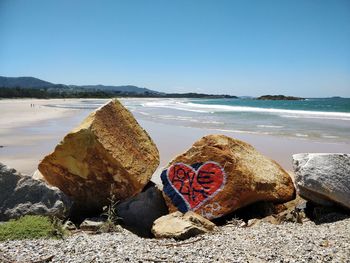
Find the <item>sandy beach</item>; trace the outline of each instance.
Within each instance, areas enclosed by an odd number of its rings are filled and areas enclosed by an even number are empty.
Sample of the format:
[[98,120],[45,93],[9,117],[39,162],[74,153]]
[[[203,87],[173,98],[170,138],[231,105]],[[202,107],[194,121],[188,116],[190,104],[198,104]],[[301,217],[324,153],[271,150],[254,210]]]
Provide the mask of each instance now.
[[[3,146],[0,150],[0,161],[5,164],[16,169],[21,172],[27,174],[31,174],[37,169],[37,165],[44,156],[53,150],[55,146],[63,137],[68,132],[82,121],[92,110],[90,109],[76,109],[60,107],[49,107],[58,103],[62,106],[80,102],[83,100],[73,99],[62,100],[64,99],[38,100],[24,99],[26,100],[0,100],[0,107],[1,114],[0,119],[0,145]],[[278,162],[283,167],[288,170],[292,170],[291,158],[292,154],[303,152],[347,152],[349,145],[344,143],[331,143],[315,141],[305,139],[287,138],[279,136],[275,136],[218,131],[210,129],[190,127],[186,127],[174,124],[154,122],[144,118],[144,115],[134,112],[135,117],[141,125],[150,135],[157,145],[161,155],[160,167],[153,177],[158,178],[161,167],[167,164],[173,157],[189,148],[195,141],[208,134],[224,134],[247,142],[254,146],[259,151]]]
[[[54,147],[69,130],[79,123],[84,116],[80,116],[79,110],[48,107],[43,105],[53,104],[56,100],[18,99],[20,100],[0,100],[0,146],[0,161],[5,164],[16,169],[22,173],[29,174],[36,170],[37,164],[41,158],[54,149]],[[71,100],[60,100],[61,103],[69,103]]]
[[[37,165],[44,156],[53,150],[66,133],[76,126],[90,113],[93,109],[64,107],[88,100],[76,99],[53,99],[47,100],[21,99],[19,100],[0,100],[0,146],[0,162],[16,169],[22,173],[31,174],[37,169]],[[175,156],[189,148],[195,141],[208,134],[224,134],[242,140],[251,144],[259,151],[277,162],[288,171],[292,170],[291,158],[292,154],[304,152],[347,152],[350,144],[344,143],[334,143],[315,141],[302,138],[290,138],[278,136],[239,133],[194,127],[188,127],[177,124],[163,123],[147,119],[144,114],[134,111],[133,107],[129,107],[142,127],[148,132],[157,145],[161,159],[159,168],[153,176],[153,180],[158,182],[160,170],[165,165]],[[127,105],[130,100],[122,99],[123,103]],[[59,104],[61,107],[50,107]]]
[[[263,222],[252,226],[242,226],[242,221],[232,220],[222,226],[218,226],[213,232],[181,241],[170,239],[149,239],[140,237],[124,229],[111,233],[94,234],[80,230],[59,240],[54,239],[12,240],[0,242],[0,261],[5,262],[148,262],[317,262],[349,262],[350,255],[349,238],[349,218],[347,214],[332,213],[325,215],[324,221],[318,222],[307,219],[302,223],[284,222],[278,225]],[[0,133],[0,162],[12,167],[25,174],[32,174],[43,157],[53,150],[66,133],[79,124],[93,109],[80,107],[83,100],[1,100]],[[158,147],[160,154],[160,165],[154,174],[152,180],[160,184],[160,173],[163,167],[175,156],[186,150],[197,140],[206,135],[219,133],[217,130],[161,122],[151,120],[142,112],[136,110],[128,100],[122,99],[122,103],[131,110],[139,123],[150,135]],[[277,162],[288,171],[292,170],[291,160],[294,153],[307,152],[348,152],[349,144],[324,142],[299,138],[291,138],[280,136],[238,133],[221,131],[220,133],[242,140],[251,144],[259,151]],[[90,104],[96,105],[94,100],[89,100]],[[99,100],[100,104],[108,100]]]

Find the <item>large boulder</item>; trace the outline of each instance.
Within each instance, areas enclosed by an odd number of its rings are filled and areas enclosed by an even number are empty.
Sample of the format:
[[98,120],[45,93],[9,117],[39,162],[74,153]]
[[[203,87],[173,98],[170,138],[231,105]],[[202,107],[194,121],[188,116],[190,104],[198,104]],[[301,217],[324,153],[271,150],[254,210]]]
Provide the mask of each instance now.
[[215,224],[214,224],[201,216],[191,211],[184,214],[180,212],[175,212],[161,217],[156,220],[155,221],[152,228],[152,232],[156,238],[172,238],[180,240],[183,240],[194,236],[212,231],[215,227]]
[[163,183],[163,190],[165,194],[167,203],[171,212],[178,210],[184,213],[190,210],[200,214],[207,219],[214,219],[228,214],[240,208],[259,201],[268,201],[278,203],[286,202],[294,198],[295,194],[294,186],[292,180],[287,172],[282,169],[280,165],[259,153],[250,145],[244,142],[222,135],[208,135],[198,141],[186,152],[176,157],[161,174],[161,178]]
[[114,196],[114,200],[122,200],[140,192],[149,181],[153,173],[159,164],[159,155],[158,150],[146,131],[142,129],[133,116],[118,100],[114,99],[90,114],[80,125],[65,136],[62,142],[56,146],[54,152],[45,157],[39,165],[39,169],[47,182],[59,188],[79,204],[91,210],[98,209],[108,204],[108,199]]
[[295,175],[296,175],[295,180],[297,191],[299,195],[308,200],[321,205],[330,206],[334,205],[335,203],[350,209],[350,154],[315,153],[301,153],[293,155],[293,163]]
[[116,205],[117,216],[121,219],[121,224],[126,228],[136,234],[143,237],[152,237],[151,229],[154,221],[158,218],[164,215],[168,214],[168,209],[166,205],[161,191],[154,185],[150,185],[147,189],[135,196],[120,202]]
[[68,197],[56,187],[51,187],[41,181],[36,180],[29,176],[25,176],[17,173],[15,169],[10,169],[0,163],[0,221],[6,221],[6,220],[18,218],[25,215],[33,215],[54,216],[62,219],[68,216],[72,205],[72,203]]

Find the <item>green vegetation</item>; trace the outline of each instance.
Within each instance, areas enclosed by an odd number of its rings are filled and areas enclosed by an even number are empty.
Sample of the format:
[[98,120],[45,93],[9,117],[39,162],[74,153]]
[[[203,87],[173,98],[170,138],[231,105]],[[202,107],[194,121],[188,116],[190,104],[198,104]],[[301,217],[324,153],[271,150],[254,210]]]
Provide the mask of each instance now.
[[119,232],[120,231],[120,227],[117,221],[121,219],[117,214],[117,210],[116,207],[119,201],[116,200],[116,196],[113,193],[113,189],[115,188],[115,184],[112,184],[111,187],[110,194],[110,198],[108,198],[109,202],[110,202],[108,206],[104,206],[102,216],[108,217],[107,218],[107,219],[101,227],[100,230],[103,233],[115,232]]
[[63,86],[60,88],[22,88],[18,87],[14,88],[0,87],[0,98],[37,98],[41,99],[58,98],[105,98],[122,97],[159,98],[204,98],[208,99],[227,98],[237,98],[236,96],[224,95],[217,95],[197,93],[155,93],[147,91],[143,93],[121,91],[88,89],[76,88],[66,88]]
[[20,239],[27,239],[50,238],[60,238],[64,236],[64,232],[59,221],[55,219],[51,219],[47,217],[39,216],[30,216],[28,215],[16,220],[11,220],[7,222],[0,224],[0,241]]
[[102,91],[77,91],[73,92],[73,91],[64,89],[60,90],[58,89],[52,90],[45,88],[40,89],[34,88],[6,88],[0,87],[0,98],[37,98],[41,99],[56,98],[110,98],[115,97],[119,93],[109,93]]

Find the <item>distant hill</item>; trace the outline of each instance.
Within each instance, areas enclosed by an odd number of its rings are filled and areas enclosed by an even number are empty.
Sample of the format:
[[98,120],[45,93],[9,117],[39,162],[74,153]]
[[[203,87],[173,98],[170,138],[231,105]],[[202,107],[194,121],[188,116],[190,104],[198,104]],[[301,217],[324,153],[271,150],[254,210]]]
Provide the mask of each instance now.
[[13,88],[17,87],[24,88],[47,88],[55,86],[55,84],[32,77],[6,77],[0,76],[0,87],[9,88]]
[[305,98],[289,96],[279,95],[264,95],[259,97],[258,96],[257,100],[305,100]]
[[54,84],[37,78],[31,77],[4,77],[0,76],[0,87],[7,88],[19,88],[26,89],[30,88],[39,89],[46,88],[51,90],[54,89],[62,89],[69,90],[69,89],[82,92],[85,90],[90,91],[96,91],[115,92],[128,93],[143,94],[147,93],[156,94],[160,94],[160,92],[154,91],[146,88],[142,88],[135,86],[130,85],[122,86],[115,86],[93,85],[84,85],[80,86],[76,85],[72,85]]
[[119,86],[115,86],[95,85],[90,85],[76,86],[70,85],[69,87],[89,90],[93,90],[97,91],[97,90],[109,92],[116,92],[129,93],[144,94],[148,93],[153,94],[161,94],[161,92],[159,92],[145,88],[141,88],[136,86],[131,85]]
[[163,98],[167,97],[172,98],[237,98],[236,96],[226,95],[218,95],[198,93],[165,93],[152,90],[131,85],[119,86],[91,85],[75,85],[55,84],[32,77],[6,77],[0,76],[0,98],[26,98],[30,97],[37,98],[97,98],[120,97],[158,97]]

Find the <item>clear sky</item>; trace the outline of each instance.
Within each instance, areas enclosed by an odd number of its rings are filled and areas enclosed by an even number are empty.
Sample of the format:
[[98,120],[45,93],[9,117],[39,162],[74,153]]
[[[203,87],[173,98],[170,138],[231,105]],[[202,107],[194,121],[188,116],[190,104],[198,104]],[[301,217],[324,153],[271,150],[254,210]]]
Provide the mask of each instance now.
[[34,76],[54,83],[73,84],[94,84],[119,85],[130,84],[166,92],[188,92],[223,93],[237,95],[281,94],[310,97],[331,96],[336,95],[350,97],[350,0],[344,0],[236,0],[182,0],[165,0],[83,1],[59,0],[55,1],[41,0],[0,0],[0,76]]

